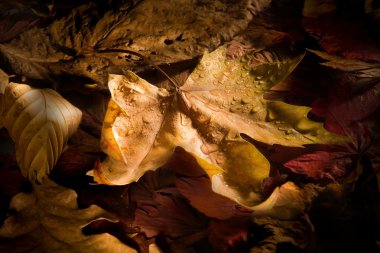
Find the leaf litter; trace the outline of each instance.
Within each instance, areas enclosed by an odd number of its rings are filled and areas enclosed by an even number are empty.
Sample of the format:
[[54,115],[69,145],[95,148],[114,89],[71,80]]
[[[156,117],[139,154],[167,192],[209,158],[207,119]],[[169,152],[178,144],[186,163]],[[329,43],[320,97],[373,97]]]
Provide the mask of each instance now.
[[[106,251],[115,248],[128,252],[323,252],[351,251],[377,252],[376,237],[379,158],[377,85],[376,6],[368,3],[363,8],[355,1],[344,4],[333,1],[261,1],[240,1],[236,6],[227,1],[201,1],[191,8],[189,3],[156,2],[145,0],[87,4],[74,8],[69,15],[59,0],[53,5],[63,16],[50,16],[50,24],[39,23],[39,28],[30,28],[24,21],[36,14],[41,19],[38,7],[21,4],[17,8],[31,8],[30,12],[14,23],[6,23],[7,16],[0,16],[0,29],[10,29],[0,47],[1,67],[6,73],[0,75],[0,83],[5,87],[10,82],[26,83],[33,88],[53,87],[68,101],[82,111],[83,119],[68,141],[69,146],[57,157],[57,165],[49,167],[49,177],[63,186],[56,185],[45,176],[40,185],[30,185],[22,176],[11,155],[14,151],[12,141],[3,128],[1,135],[1,172],[5,181],[1,190],[1,216],[3,221],[0,247],[8,252],[25,252],[34,247],[35,252],[47,252],[54,246],[58,253],[70,247],[70,252]],[[131,161],[138,163],[129,150],[139,142],[123,143],[123,153],[118,149],[125,136],[116,137],[111,125],[124,126],[132,122],[124,118],[134,103],[151,106],[155,98],[169,115],[178,110],[177,125],[164,116],[168,128],[157,147],[170,143],[170,154],[151,161],[151,172],[130,173],[129,184],[121,186],[95,185],[85,174],[96,162],[97,168],[113,158],[112,168],[118,168],[124,174]],[[37,239],[60,235],[49,244],[31,238],[42,233],[34,225],[50,216],[48,205],[57,207],[58,218],[70,206],[75,209],[61,221],[70,224],[78,212],[90,214],[94,204],[101,207],[101,220],[91,215],[73,226],[55,226]],[[141,133],[154,123],[143,117],[147,111],[143,110],[130,117],[140,123],[117,133],[147,137],[151,132]],[[172,131],[183,134],[196,133],[205,145],[179,145]],[[214,68],[228,61],[234,66],[248,66],[240,72],[238,67],[231,72],[227,80],[220,78]],[[112,97],[106,114],[105,105],[109,98],[106,85],[109,76],[119,88],[128,82],[128,88]],[[217,136],[220,131],[236,149],[221,152]],[[239,73],[259,86],[245,89],[242,84],[237,85]],[[215,149],[232,163],[222,166],[212,157]],[[246,98],[255,98],[261,109],[251,114],[245,111],[251,105]],[[266,168],[261,170],[241,169],[241,164],[251,160],[256,162],[253,168]],[[172,81],[159,77],[160,73],[151,69],[152,65],[164,69]],[[337,146],[338,137],[324,129],[350,136]],[[286,129],[299,136],[294,140],[286,140]],[[141,91],[156,91],[156,96],[148,98],[141,95]],[[273,130],[266,135],[260,134],[259,124]],[[13,229],[15,220],[31,230]],[[227,124],[232,115],[238,116],[239,124]],[[65,204],[58,198],[68,196],[73,201]],[[309,50],[304,57],[289,52],[302,52],[305,48]],[[218,89],[214,81],[220,81],[227,89]],[[295,71],[286,68],[293,58]],[[105,160],[98,143],[109,156]],[[46,200],[42,193],[58,197]],[[247,155],[246,149],[257,155],[253,158]],[[275,70],[276,75],[266,74],[265,70]],[[227,134],[225,129],[235,129],[234,134]],[[355,15],[353,21],[345,18],[351,14]],[[248,174],[258,170],[262,175]],[[69,240],[73,234],[79,241]],[[29,207],[23,210],[20,201]],[[243,144],[244,152],[236,147]],[[179,126],[187,130],[177,132]],[[151,117],[161,117],[158,112]]]

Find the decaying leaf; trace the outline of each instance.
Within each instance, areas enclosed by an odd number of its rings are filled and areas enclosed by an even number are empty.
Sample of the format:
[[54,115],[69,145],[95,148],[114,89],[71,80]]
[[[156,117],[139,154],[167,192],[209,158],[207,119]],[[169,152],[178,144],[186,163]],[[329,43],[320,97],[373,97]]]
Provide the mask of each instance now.
[[[55,74],[68,74],[85,76],[100,83],[106,83],[111,67],[117,66],[123,70],[128,70],[132,67],[141,67],[141,63],[134,56],[123,53],[116,53],[111,51],[117,49],[132,50],[141,54],[148,58],[156,64],[171,63],[201,55],[205,49],[213,49],[245,29],[255,13],[262,11],[270,4],[271,0],[245,0],[234,2],[221,0],[215,1],[166,0],[159,3],[155,0],[127,1],[116,10],[110,10],[103,14],[94,3],[75,8],[71,14],[56,21],[46,28],[29,30],[7,44],[0,44],[0,53],[8,62],[15,72],[32,78],[45,79]],[[138,1],[137,5],[130,4]]]
[[277,144],[285,146],[301,147],[306,144],[342,142],[345,138],[327,132],[320,123],[311,121],[306,116],[311,108],[291,105],[277,101],[266,101],[262,94],[288,75],[296,66],[303,56],[279,58],[276,54],[265,51],[261,53],[250,53],[238,58],[231,59],[226,56],[227,48],[223,46],[211,53],[205,54],[197,67],[182,87],[174,87],[170,90],[154,86],[129,71],[125,76],[110,75],[109,86],[112,97],[104,122],[102,136],[103,149],[109,156],[93,172],[98,182],[110,184],[127,184],[137,180],[148,170],[154,170],[165,163],[172,154],[176,146],[180,146],[193,155],[210,177],[214,191],[247,206],[255,205],[262,201],[260,192],[262,180],[269,175],[269,162],[254,146],[243,139],[239,134],[244,134],[256,140],[270,145]]
[[85,209],[79,209],[76,201],[77,195],[73,190],[65,188],[56,184],[48,179],[45,179],[42,185],[35,187],[34,192],[30,193],[20,193],[13,197],[10,207],[15,213],[8,217],[0,228],[0,247],[1,252],[21,253],[26,252],[39,253],[62,252],[92,253],[96,252],[101,253],[128,253],[137,252],[109,234],[102,234],[86,236],[82,233],[82,228],[93,221],[101,219],[106,219],[114,221],[114,218],[104,210],[97,206],[93,205]]
[[292,252],[297,252],[306,247],[312,235],[313,229],[307,217],[304,216],[294,220],[281,220],[273,218],[267,217],[257,217],[253,219],[253,222],[263,228],[265,232],[268,236],[256,244],[250,249],[249,253],[272,253],[279,252],[280,245],[286,243],[291,244],[294,248]]
[[76,129],[81,119],[81,111],[67,101],[56,92],[50,89],[37,89],[25,84],[11,83],[6,86],[4,95],[0,96],[0,101],[2,105],[0,122],[2,122],[8,131],[16,146],[16,158],[23,175],[31,181],[36,181],[41,182],[44,177],[51,171],[64,149],[69,137]]

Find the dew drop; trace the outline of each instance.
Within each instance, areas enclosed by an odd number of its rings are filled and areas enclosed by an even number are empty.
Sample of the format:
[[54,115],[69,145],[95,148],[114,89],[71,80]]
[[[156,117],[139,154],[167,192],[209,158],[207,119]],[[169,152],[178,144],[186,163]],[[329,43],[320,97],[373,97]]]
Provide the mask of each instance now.
[[205,69],[204,65],[202,64],[198,64],[197,69],[197,70],[202,71],[206,70]]
[[181,125],[186,126],[190,124],[191,122],[190,118],[185,115],[181,113],[180,116]]
[[287,129],[285,132],[285,134],[289,135],[292,134],[293,134],[293,130],[291,129]]
[[220,96],[221,94],[220,90],[218,89],[212,89],[211,91],[210,89],[210,94],[214,95],[215,96]]
[[215,152],[219,150],[219,149],[218,145],[214,144],[202,144],[200,148],[203,153],[207,155],[208,155]]
[[216,163],[220,165],[223,164],[224,164],[225,160],[223,156],[221,155],[217,155],[216,159]]
[[230,131],[229,131],[225,137],[226,140],[229,141],[235,141],[240,138],[240,134],[236,132]]
[[248,98],[242,98],[241,103],[244,104],[248,104],[252,101]]
[[169,96],[169,92],[165,89],[164,88],[160,88],[159,87],[158,92],[157,94],[161,97],[165,97]]
[[240,61],[243,63],[247,63],[248,61],[248,57],[244,56],[246,57],[242,57]]
[[152,118],[146,115],[145,114],[142,118],[143,123],[146,123],[147,124],[152,122]]
[[134,130],[132,129],[130,129],[125,132],[125,137],[129,136],[133,134],[134,134]]
[[271,82],[275,82],[276,80],[276,76],[272,75],[272,77],[271,75],[269,79]]
[[253,107],[250,111],[251,114],[253,114],[257,113],[260,109],[257,105],[256,107]]
[[207,115],[202,114],[198,116],[197,119],[199,123],[205,123],[210,121],[211,119],[211,117]]
[[270,110],[268,110],[267,117],[267,121],[272,121],[276,119],[276,116],[274,112]]
[[236,113],[239,112],[239,107],[232,107],[228,110],[232,113]]

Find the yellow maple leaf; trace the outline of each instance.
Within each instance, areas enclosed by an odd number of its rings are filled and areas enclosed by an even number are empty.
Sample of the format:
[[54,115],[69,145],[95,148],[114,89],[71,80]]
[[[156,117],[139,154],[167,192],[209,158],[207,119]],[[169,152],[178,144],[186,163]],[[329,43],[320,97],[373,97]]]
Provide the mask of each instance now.
[[227,49],[224,45],[213,52],[205,54],[196,68],[181,87],[177,86],[170,90],[154,86],[131,72],[124,75],[110,75],[108,84],[112,96],[104,122],[102,136],[102,148],[109,156],[93,170],[95,180],[102,183],[122,185],[137,181],[147,170],[155,170],[166,162],[178,145],[194,156],[211,179],[213,190],[246,206],[254,206],[262,201],[261,190],[261,181],[269,175],[269,162],[253,145],[242,138],[242,133],[257,141],[271,145],[276,144],[295,147],[300,147],[305,144],[328,143],[341,142],[344,138],[326,131],[321,123],[311,121],[307,117],[310,108],[292,105],[277,101],[269,101],[263,98],[263,94],[285,77],[297,66],[303,56],[280,58],[268,52],[247,54],[241,57],[232,59],[227,56]]

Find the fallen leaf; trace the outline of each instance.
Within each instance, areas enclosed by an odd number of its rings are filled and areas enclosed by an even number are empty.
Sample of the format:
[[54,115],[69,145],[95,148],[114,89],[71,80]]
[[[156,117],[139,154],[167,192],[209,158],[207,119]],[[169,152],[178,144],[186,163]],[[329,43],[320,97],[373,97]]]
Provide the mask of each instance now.
[[178,87],[173,91],[153,86],[130,71],[126,76],[110,75],[109,87],[112,97],[104,122],[102,136],[103,149],[109,156],[94,172],[96,181],[111,184],[127,184],[137,180],[148,170],[154,170],[166,163],[177,145],[193,155],[204,170],[209,174],[214,191],[250,207],[261,202],[261,182],[269,174],[269,162],[255,147],[240,137],[241,132],[260,142],[288,146],[300,147],[305,144],[330,143],[344,141],[343,137],[334,135],[323,129],[322,123],[314,122],[305,117],[310,109],[306,107],[289,105],[282,102],[265,100],[261,95],[290,73],[303,56],[282,59],[269,52],[247,54],[241,58],[229,59],[226,55],[227,47],[222,47],[212,53],[206,54],[182,87]]
[[230,218],[239,212],[238,207],[235,202],[231,200],[212,191],[211,182],[208,178],[202,177],[200,178],[178,178],[176,181],[176,186],[181,194],[189,200],[191,205],[198,210],[204,214],[209,217],[218,219],[225,220]]
[[313,37],[317,39],[321,47],[329,54],[336,54],[347,58],[368,61],[380,61],[380,50],[376,41],[371,39],[370,32],[364,20],[359,19],[347,16],[336,11],[337,12],[331,12],[321,15],[316,18],[310,17],[305,17],[302,22],[302,25],[306,31]]
[[315,180],[324,179],[330,179],[334,180],[346,174],[350,165],[354,163],[354,154],[345,152],[319,151],[307,154],[306,154],[291,160],[285,163],[284,166],[290,169],[294,173],[306,175],[306,176]]
[[376,78],[380,77],[380,63],[367,62],[353,59],[346,58],[328,54],[324,52],[315,50],[308,50],[311,52],[324,59],[328,61],[321,64],[330,67],[336,69],[348,72],[353,72],[359,77],[365,77]]
[[86,236],[82,233],[82,228],[94,221],[102,219],[115,220],[109,213],[95,205],[85,209],[79,209],[76,201],[77,195],[73,190],[65,188],[56,184],[48,179],[45,179],[41,186],[36,186],[32,193],[20,193],[13,197],[9,208],[14,209],[14,214],[8,217],[0,228],[0,238],[3,239],[0,244],[0,250],[3,252],[33,252],[37,253],[46,252],[76,252],[80,253],[91,252],[97,252],[101,253],[110,252],[137,252],[109,234],[102,234]]
[[141,204],[136,208],[134,226],[140,227],[141,231],[144,232],[147,237],[151,237],[159,235],[164,235],[173,238],[189,235],[203,231],[207,228],[207,219],[202,215],[188,205],[184,199],[173,195],[166,194],[154,193],[152,199],[154,204]]
[[262,11],[270,4],[271,0],[263,0],[253,1],[245,0],[235,3],[218,0],[214,1],[194,2],[190,0],[162,1],[158,5],[156,0],[140,1],[127,1],[115,10],[99,10],[99,6],[94,3],[83,5],[72,10],[71,14],[54,22],[46,28],[38,29],[30,29],[8,43],[0,45],[0,52],[15,72],[31,78],[54,80],[61,74],[87,77],[101,84],[106,84],[108,73],[114,68],[123,71],[134,69],[146,69],[146,64],[141,64],[139,57],[123,52],[116,52],[121,49],[137,52],[156,64],[171,63],[200,56],[208,48],[214,49],[225,41],[230,41],[234,35],[244,30],[247,26],[255,13]]
[[353,88],[345,86],[332,90],[327,96],[319,99],[313,103],[312,113],[325,119],[325,127],[329,130],[338,133],[345,134],[352,137],[353,140],[364,140],[366,133],[364,132],[368,131],[368,125],[365,120],[376,114],[380,107],[380,100],[377,98],[380,91],[380,83],[376,83],[365,90],[358,92],[351,92]]
[[252,240],[257,240],[256,236],[258,237],[262,237],[262,234],[257,234],[251,235],[252,219],[250,215],[239,216],[233,217],[227,220],[219,221],[221,220],[211,220],[209,225],[208,232],[209,233],[208,238],[214,252],[226,253],[231,252],[248,252]]
[[266,216],[271,217],[275,219],[287,220],[291,220],[296,219],[304,213],[310,205],[312,201],[318,194],[318,192],[323,188],[313,184],[306,184],[303,188],[299,187],[292,182],[289,181],[276,188],[269,197],[262,203],[252,208],[254,217],[262,217]]
[[[262,228],[260,229],[265,231],[260,234],[268,235],[258,242],[251,248],[249,252],[254,253],[269,253],[282,252],[280,249],[282,244],[290,244],[294,247],[290,251],[291,252],[297,252],[305,249],[312,236],[313,228],[309,221],[308,216],[303,216],[299,218],[292,220],[281,220],[273,218],[267,217],[257,217],[253,219],[253,223]],[[289,251],[283,251],[288,253]]]
[[0,97],[3,108],[0,120],[4,125],[16,146],[16,159],[23,175],[32,182],[36,181],[41,182],[44,177],[50,173],[64,149],[68,139],[75,131],[81,119],[81,111],[67,101],[56,92],[50,89],[36,89],[26,84],[10,83],[5,90],[5,94]]

